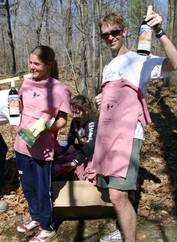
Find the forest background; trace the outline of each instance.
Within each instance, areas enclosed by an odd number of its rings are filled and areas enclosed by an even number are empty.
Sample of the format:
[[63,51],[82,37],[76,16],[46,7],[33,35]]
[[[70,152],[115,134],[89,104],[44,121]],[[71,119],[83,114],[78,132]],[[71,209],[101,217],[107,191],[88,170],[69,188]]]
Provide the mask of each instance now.
[[[138,31],[149,4],[153,5],[153,9],[163,16],[163,28],[173,43],[177,46],[177,20],[176,16],[177,6],[177,0],[105,0],[5,0],[0,0],[0,79],[16,76],[22,77],[29,71],[27,65],[30,52],[37,45],[42,44],[51,46],[55,51],[59,69],[59,77],[76,91],[94,97],[101,82],[103,66],[111,59],[110,54],[100,37],[98,25],[100,18],[110,11],[120,11],[126,19],[129,31],[125,41],[129,48],[136,51]],[[138,228],[142,226],[137,242],[141,241],[148,242],[162,242],[171,241],[167,239],[166,229],[170,230],[168,224],[176,224],[173,236],[173,242],[177,241],[176,229],[177,225],[177,147],[177,97],[177,90],[176,86],[177,76],[175,71],[173,76],[169,79],[151,83],[148,89],[147,101],[153,123],[147,127],[141,157],[141,163],[139,179],[139,199],[137,204],[138,210]],[[10,242],[25,241],[16,232],[16,227],[19,222],[26,220],[28,215],[26,202],[21,189],[16,171],[15,156],[13,146],[16,134],[10,124],[0,126],[0,130],[8,146],[8,151],[6,163],[6,175],[7,186],[1,199],[8,202],[9,209],[0,215],[0,242]],[[58,231],[59,242],[97,242],[107,228],[114,229],[114,221],[110,220],[88,221],[78,220],[80,221],[64,221]],[[153,36],[152,47],[153,54],[165,56],[157,39]],[[67,129],[63,129],[60,133],[62,139],[66,137]],[[149,229],[142,223],[142,219],[151,223]],[[0,89],[9,88],[10,83],[0,85]],[[155,222],[156,229],[151,225]],[[21,85],[21,81],[16,84]]]

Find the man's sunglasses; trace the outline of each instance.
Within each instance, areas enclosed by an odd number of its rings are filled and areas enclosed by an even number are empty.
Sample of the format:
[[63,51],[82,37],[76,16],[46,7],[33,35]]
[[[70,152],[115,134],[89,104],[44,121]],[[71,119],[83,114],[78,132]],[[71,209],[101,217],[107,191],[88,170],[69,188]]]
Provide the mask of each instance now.
[[114,37],[115,37],[121,34],[122,30],[123,29],[117,29],[113,30],[109,31],[111,32],[106,32],[101,34],[101,38],[105,40],[109,38],[110,35]]

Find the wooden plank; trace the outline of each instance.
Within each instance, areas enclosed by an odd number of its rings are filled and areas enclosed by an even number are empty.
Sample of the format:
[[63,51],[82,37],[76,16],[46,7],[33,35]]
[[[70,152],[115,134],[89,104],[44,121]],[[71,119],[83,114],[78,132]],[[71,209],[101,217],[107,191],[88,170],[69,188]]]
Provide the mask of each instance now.
[[20,77],[13,77],[11,78],[1,79],[0,82],[0,84],[8,83],[12,81],[16,81],[20,80]]
[[100,189],[91,183],[87,181],[57,181],[53,183],[53,188],[54,210],[54,214],[57,219],[87,219],[110,218],[116,218],[115,212],[109,199],[108,189]]
[[96,205],[94,206],[86,206],[78,207],[80,206],[74,207],[54,207],[54,215],[57,220],[74,220],[91,219],[95,219],[112,218],[116,218],[116,214],[114,209],[113,207],[101,206]]
[[[0,84],[9,83],[14,80],[15,81],[19,81],[20,79],[20,77],[13,77],[9,78],[3,79],[0,80]],[[25,74],[23,77],[24,79],[29,78],[32,76],[31,73],[27,73],[29,74]]]
[[96,206],[94,205],[103,206],[112,206],[110,201],[109,198],[108,190],[106,189],[99,189],[98,187],[87,181],[81,181],[77,180],[79,181],[61,181],[53,182],[53,190],[54,202],[54,206],[59,207],[75,207],[80,206],[78,207],[91,206]]
[[32,76],[32,74],[30,73],[26,74],[22,77],[25,79],[33,77]]

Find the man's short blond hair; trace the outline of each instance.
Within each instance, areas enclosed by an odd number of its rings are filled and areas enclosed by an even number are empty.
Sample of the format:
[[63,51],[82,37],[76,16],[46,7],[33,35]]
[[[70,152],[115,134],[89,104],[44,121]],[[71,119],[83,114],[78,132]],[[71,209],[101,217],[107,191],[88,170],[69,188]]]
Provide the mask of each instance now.
[[126,28],[125,27],[124,19],[122,15],[118,13],[113,12],[111,13],[110,13],[102,18],[99,25],[100,26],[100,30],[103,25],[115,24],[120,25],[118,26],[122,29]]

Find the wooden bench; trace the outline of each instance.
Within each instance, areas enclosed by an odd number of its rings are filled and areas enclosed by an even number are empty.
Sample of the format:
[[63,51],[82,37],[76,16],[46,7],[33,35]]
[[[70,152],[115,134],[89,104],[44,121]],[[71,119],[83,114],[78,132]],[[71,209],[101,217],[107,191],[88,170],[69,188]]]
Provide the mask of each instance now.
[[91,183],[87,181],[57,181],[53,183],[53,189],[54,207],[55,217],[63,219],[87,219],[85,218],[92,219],[110,217],[115,217],[115,213],[109,199],[108,190],[106,189],[100,189]]

